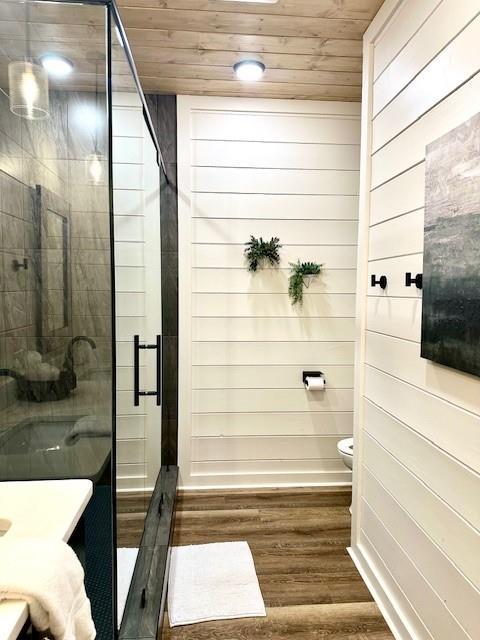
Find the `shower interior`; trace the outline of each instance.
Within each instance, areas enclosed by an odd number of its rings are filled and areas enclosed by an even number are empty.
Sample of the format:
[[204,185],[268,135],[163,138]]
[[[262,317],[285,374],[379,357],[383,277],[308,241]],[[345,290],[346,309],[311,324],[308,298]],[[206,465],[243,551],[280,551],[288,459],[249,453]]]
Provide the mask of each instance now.
[[[162,332],[160,211],[163,190],[169,185],[162,168],[160,147],[136,75],[114,3],[21,2],[0,0],[0,195],[1,237],[0,299],[0,481],[88,478],[94,483],[94,495],[71,542],[85,566],[87,589],[99,638],[155,637],[161,608],[177,473],[176,460],[162,458],[162,408],[153,396],[134,398],[135,384],[142,390],[158,389],[160,400],[166,380],[159,349],[141,349],[135,362],[134,335],[139,335],[140,344],[155,344]],[[48,102],[45,117],[33,120],[13,113],[8,71],[11,62],[27,61],[39,68],[46,53],[61,55],[74,65],[68,76],[48,75]],[[143,531],[136,531],[136,560],[131,572],[117,571],[117,540],[128,538],[128,498],[131,494],[145,515]],[[117,624],[116,577],[121,574],[124,612]]]

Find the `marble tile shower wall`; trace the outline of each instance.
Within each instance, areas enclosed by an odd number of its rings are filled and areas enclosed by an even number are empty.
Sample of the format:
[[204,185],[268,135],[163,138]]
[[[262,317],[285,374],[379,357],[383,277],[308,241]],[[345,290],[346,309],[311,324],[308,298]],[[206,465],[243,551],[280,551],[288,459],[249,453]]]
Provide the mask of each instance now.
[[[99,368],[109,368],[111,363],[111,302],[108,183],[96,186],[87,183],[84,159],[97,148],[106,158],[106,133],[105,100],[91,93],[69,92],[50,92],[50,117],[43,121],[29,122],[10,113],[7,96],[0,94],[0,367],[13,367],[18,351],[38,349],[35,320],[38,309],[41,284],[35,266],[39,256],[35,228],[35,185],[55,195],[68,203],[69,221],[68,261],[71,281],[70,327],[62,336],[51,335],[44,341],[43,350],[49,355],[44,357],[58,366],[62,364],[68,339],[76,335],[86,335],[94,339],[97,345],[95,353]],[[62,252],[60,246],[48,245],[48,287],[55,288],[56,277],[61,269]],[[14,386],[9,378],[0,379],[0,407],[12,402]],[[29,269],[15,269],[16,260],[21,265],[26,257]],[[50,304],[59,299],[59,295],[50,295]],[[53,316],[56,309],[49,307],[46,312]],[[103,166],[105,177],[108,167]]]

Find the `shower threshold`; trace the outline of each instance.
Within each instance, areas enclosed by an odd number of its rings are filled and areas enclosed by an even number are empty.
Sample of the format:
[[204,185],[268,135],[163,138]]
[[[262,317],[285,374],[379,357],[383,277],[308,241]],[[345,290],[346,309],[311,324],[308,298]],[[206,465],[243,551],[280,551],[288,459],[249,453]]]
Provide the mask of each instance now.
[[150,502],[145,522],[144,529],[119,631],[119,640],[156,640],[161,637],[161,622],[163,618],[168,578],[168,571],[175,507],[178,467],[170,465],[161,468]]

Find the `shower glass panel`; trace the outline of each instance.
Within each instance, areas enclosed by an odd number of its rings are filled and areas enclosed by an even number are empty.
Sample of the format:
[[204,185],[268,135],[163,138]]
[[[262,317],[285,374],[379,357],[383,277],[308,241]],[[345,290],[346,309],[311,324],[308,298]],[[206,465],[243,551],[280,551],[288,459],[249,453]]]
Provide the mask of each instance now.
[[[94,493],[70,542],[83,563],[98,638],[112,638],[113,625],[113,570],[111,484],[113,381],[112,338],[112,254],[111,249],[107,80],[106,6],[0,0],[0,463],[0,481],[27,480],[91,479]],[[46,54],[61,55],[71,67],[69,73],[47,72],[41,62]]]
[[[160,177],[156,148],[143,110],[142,97],[139,93],[117,29],[112,27],[112,137],[113,203],[115,230],[117,375],[117,400],[116,465],[118,614],[120,626],[137,558],[139,567],[145,565],[144,527],[151,497],[161,467],[161,407],[160,374],[161,352]],[[130,616],[129,626],[135,633],[138,628],[135,617]]]

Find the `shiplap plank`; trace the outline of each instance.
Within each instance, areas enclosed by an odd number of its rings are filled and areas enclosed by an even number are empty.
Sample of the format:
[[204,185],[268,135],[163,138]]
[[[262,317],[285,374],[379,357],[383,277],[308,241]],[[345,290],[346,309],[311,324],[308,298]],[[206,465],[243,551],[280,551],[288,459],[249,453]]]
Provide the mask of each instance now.
[[478,107],[476,99],[480,91],[480,74],[478,74],[463,85],[428,112],[417,121],[413,122],[407,129],[387,145],[372,156],[372,187],[377,186],[425,159],[425,151],[426,145],[463,123],[478,112]]
[[[464,0],[460,3],[456,0],[442,0],[432,13],[429,18],[399,52],[375,83],[373,94],[373,115],[377,114],[389,102],[438,54],[441,49],[457,36],[460,31],[479,13],[479,6],[477,0]],[[430,37],[433,32],[436,37]]]
[[[127,391],[132,389],[133,387],[134,372],[133,367],[127,366],[117,366],[116,371],[116,389],[122,391]],[[141,379],[144,380],[145,372],[145,366],[139,367]]]
[[122,316],[138,316],[140,317],[145,315],[145,293],[137,292],[117,292],[115,297],[116,303],[115,312],[117,317]]
[[[113,191],[113,207],[115,215],[139,215],[137,216],[143,215],[143,207],[144,205],[143,190],[115,189]],[[131,140],[136,141],[139,139],[133,138],[122,138],[122,140]]]
[[477,54],[480,35],[480,17],[474,20],[419,73],[411,82],[373,121],[372,136],[372,151],[378,150],[426,112],[475,74],[479,69],[479,63]]
[[344,220],[306,220],[278,220],[272,221],[233,219],[202,219],[198,218],[192,220],[192,243],[223,244],[243,244],[249,240],[250,236],[269,238],[274,235],[281,239],[287,237],[289,244],[310,245],[315,241],[320,245],[356,245],[357,237],[357,222]]
[[478,500],[480,485],[480,476],[458,462],[436,447],[432,446],[431,442],[427,440],[367,400],[364,405],[365,413],[365,430],[385,449],[434,492],[437,496],[441,496],[446,503],[480,532],[480,504]]
[[353,411],[353,391],[349,389],[327,389],[323,391],[308,391],[304,388],[301,389],[197,389],[192,391],[192,413],[233,413],[256,412],[287,412],[316,411]]
[[[353,343],[347,342],[320,342],[310,341],[303,343],[283,341],[270,342],[266,341],[252,342],[245,341],[235,342],[217,341],[219,342],[192,342],[192,365],[286,365],[313,366],[321,362],[323,366],[330,365],[349,365],[353,363]],[[120,354],[124,363],[129,354],[124,348]]]
[[[194,65],[198,64],[231,69],[234,64],[245,58],[240,47],[244,47],[241,37],[230,38],[217,34],[210,34],[212,37],[205,47],[197,46],[191,37],[191,43],[184,41],[184,32],[177,32],[171,36],[171,41],[164,41],[165,32],[160,30],[155,31],[162,44],[151,42],[149,31],[143,31],[145,38],[144,42],[136,38],[137,30],[131,28],[128,33],[134,49],[134,57],[137,64],[141,69],[143,62],[176,65]],[[249,37],[254,46],[258,42],[258,49],[255,53],[249,52],[255,59],[263,62],[268,69],[332,71],[360,73],[361,69],[361,58],[357,56],[359,41],[351,41],[350,53],[344,41],[337,41],[338,50],[344,50],[345,55],[328,55],[311,53],[308,39],[297,38],[299,53],[292,51],[294,45],[288,41],[284,50],[280,47],[276,38]],[[227,49],[236,38],[239,48]],[[212,48],[212,40],[217,40],[219,47]],[[331,39],[330,45],[332,52],[335,44]],[[201,37],[206,34],[194,34]],[[250,39],[245,35],[245,40]]]
[[461,409],[456,406],[369,366],[365,368],[365,397],[385,410],[431,441],[437,446],[476,472],[480,472],[480,418],[476,415]]
[[396,540],[430,585],[435,585],[435,590],[448,608],[457,619],[461,621],[466,632],[473,638],[480,636],[480,619],[477,613],[480,592],[471,585],[451,561],[416,524],[408,514],[368,471],[364,470],[363,480],[365,489],[364,496],[366,503],[371,507],[386,529]]
[[[284,470],[277,473],[250,473],[250,461],[246,461],[246,465],[243,472],[241,467],[245,461],[237,462],[227,461],[240,471],[236,473],[209,473],[210,463],[192,463],[192,469],[196,469],[194,474],[192,471],[192,486],[196,488],[215,489],[220,488],[236,488],[241,487],[248,488],[261,486],[274,488],[285,487],[326,486],[324,485],[351,486],[351,473],[347,468],[343,471],[317,471],[313,472],[299,471],[291,472]],[[289,460],[288,465],[296,466],[296,461]],[[202,471],[205,466],[207,471]],[[264,465],[266,461],[261,461]]]
[[[281,257],[281,264],[286,268],[291,262],[310,260],[314,260],[324,265],[324,270],[337,269],[355,269],[356,265],[357,248],[356,244],[344,245],[321,246],[308,244],[303,246],[282,244]],[[192,266],[199,269],[245,269],[246,265],[244,251],[245,247],[242,243],[236,246],[230,245],[222,245],[207,244],[205,245],[192,245]],[[275,276],[262,269],[261,277],[267,282]],[[273,227],[264,235],[269,238],[276,233],[276,229]],[[322,282],[324,277],[322,274],[315,284]],[[283,273],[279,270],[274,272]],[[247,235],[245,242],[249,239]]]
[[313,436],[301,438],[282,436],[275,436],[269,437],[265,436],[251,437],[238,437],[221,438],[197,437],[192,438],[192,462],[223,460],[247,460],[252,459],[252,452],[256,452],[253,459],[272,460],[281,460],[332,458],[339,458],[337,450],[337,436]]
[[[290,270],[284,268],[278,269],[264,269],[259,273],[251,273],[247,269],[197,268],[192,270],[192,293],[215,293],[274,294],[285,293],[288,289],[288,282]],[[352,269],[323,269],[320,275],[311,282],[307,294],[354,294],[356,290],[356,271]]]
[[145,457],[145,442],[143,439],[137,440],[123,440],[117,439],[116,448],[118,465],[126,463],[131,464],[140,464],[144,463]]
[[213,437],[232,436],[290,436],[335,435],[339,440],[341,436],[352,433],[353,412],[291,412],[287,413],[273,413],[268,416],[272,419],[267,420],[265,413],[242,413],[228,414],[216,413],[192,414],[192,435],[197,436],[209,436]]
[[367,301],[367,320],[366,325],[368,330],[417,342],[420,342],[421,323],[422,303],[421,299],[409,298],[373,297],[369,297]]
[[[272,99],[294,99],[319,101],[323,100],[344,102],[349,101],[361,101],[361,86],[305,84],[280,82],[242,83],[235,79],[230,81],[222,80],[214,80],[174,78],[161,78],[149,76],[139,76],[143,89],[148,92],[184,95],[191,93],[203,96],[255,97]],[[129,76],[122,76],[126,79],[125,84],[125,89],[131,89],[131,81]]]
[[[376,260],[405,255],[419,253],[423,252],[424,209],[422,209],[384,222],[371,228],[369,240],[369,260]],[[372,264],[369,268],[376,269]]]
[[143,217],[127,215],[128,216],[120,215],[115,215],[114,220],[114,226],[115,238],[121,241],[127,241],[142,242],[144,237],[144,222]]
[[381,557],[388,558],[390,571],[399,585],[404,590],[409,587],[409,598],[414,607],[422,613],[422,618],[431,632],[433,637],[439,640],[453,638],[460,640],[470,640],[469,636],[447,608],[431,585],[422,575],[412,561],[385,526],[364,501],[362,505],[363,530],[377,550]]
[[112,139],[112,157],[115,158],[115,162],[118,162],[128,164],[143,164],[143,142],[141,138],[135,138],[119,136],[114,135]]
[[115,241],[115,267],[143,267],[144,263],[144,243],[121,241]]
[[[172,78],[187,80],[193,79],[207,82],[214,81],[236,81],[235,71],[231,66],[221,65],[209,65],[200,60],[192,64],[180,64],[176,61],[164,63],[153,60],[137,61],[137,70],[139,77]],[[339,71],[308,69],[298,69],[266,68],[262,80],[262,87],[267,88],[270,83],[300,84],[314,85],[320,90],[322,85],[353,87],[361,85],[361,73],[348,71]]]
[[192,172],[192,190],[196,192],[219,193],[227,193],[294,194],[358,195],[358,171],[302,169],[277,169],[206,167],[193,167]]
[[[161,28],[155,30],[138,28],[128,25],[128,33],[129,41],[133,45],[135,58],[139,47],[172,48],[179,50],[190,50],[198,52],[198,59],[202,60],[202,54],[217,51],[237,52],[240,54],[256,52],[260,54],[268,53],[277,54],[288,54],[294,56],[312,56],[329,58],[333,56],[362,58],[362,41],[355,39],[344,39],[336,37],[328,38],[307,38],[300,35],[285,37],[281,37],[277,35],[232,34],[196,31],[187,31],[182,28],[175,30],[169,30]],[[60,29],[52,29],[50,25],[35,25],[38,32],[40,26],[42,37],[55,37],[69,40],[69,30],[64,28],[59,35]],[[12,22],[0,22],[0,33],[10,35]],[[99,41],[103,42],[104,32],[99,27],[98,32]],[[85,36],[86,29],[79,32]],[[224,63],[229,63],[227,58]],[[181,59],[179,63],[185,62]]]
[[192,336],[194,341],[229,341],[233,342],[242,341],[309,341],[349,341],[354,340],[354,320],[349,318],[320,318],[205,318],[192,318]]
[[[242,388],[255,389],[303,389],[302,370],[297,366],[270,366],[266,365],[252,366],[240,366],[231,365],[227,366],[192,366],[192,389],[225,389],[229,388],[236,389]],[[317,363],[308,369],[323,372],[327,381],[328,389],[341,388],[353,388],[353,366],[325,366]]]
[[340,294],[304,294],[303,306],[292,306],[288,293],[265,294],[245,293],[200,293],[192,295],[192,315],[199,317],[355,317],[355,296]]
[[370,225],[374,225],[387,220],[398,216],[424,207],[425,201],[425,163],[421,163],[392,180],[373,190],[371,194],[370,215]]
[[409,41],[439,4],[442,0],[424,0],[420,3],[416,0],[408,0],[402,4],[392,20],[382,32],[375,43],[373,66],[373,79],[378,79],[378,77],[386,68],[404,47],[405,43]]
[[216,218],[299,219],[337,219],[356,220],[358,216],[358,199],[357,195],[308,194],[234,193],[202,193],[192,193],[192,217],[207,218]]
[[476,377],[435,363],[420,357],[420,344],[378,334],[368,333],[366,339],[366,362],[371,365],[391,375],[395,375],[405,381],[474,413],[479,411],[480,380]]
[[368,296],[374,296],[385,297],[385,295],[396,297],[417,298],[422,298],[422,290],[417,288],[414,284],[409,287],[406,286],[406,273],[411,273],[414,279],[417,274],[421,274],[423,270],[423,255],[420,253],[415,254],[383,259],[372,262],[369,266],[369,273],[375,273],[377,278],[384,274],[387,278],[388,286],[388,290],[384,291],[379,287],[369,287],[367,292]]
[[117,416],[116,423],[116,434],[117,438],[122,440],[131,439],[141,439],[145,437],[145,420],[144,416]]
[[[328,481],[333,484],[347,482],[351,480],[351,473],[339,459],[321,458],[304,460],[296,459],[288,461],[288,472],[285,472],[286,460],[237,460],[192,462],[192,475],[199,475],[229,478],[238,475],[244,475],[251,483],[255,482],[259,484],[267,478],[278,486],[295,476],[297,476],[293,482],[304,480],[302,484],[306,486],[325,481],[320,475],[328,474]],[[301,474],[299,478],[296,474]]]
[[192,143],[192,165],[206,167],[273,168],[281,169],[350,170],[359,171],[359,144],[316,144],[306,143],[302,144],[270,142],[197,140]]
[[[317,0],[313,2],[309,0],[284,0],[280,3],[244,3],[241,7],[241,14],[259,14],[268,19],[269,15],[297,16],[315,18],[338,18],[355,20],[360,19],[372,19],[381,4],[381,0],[345,0],[339,5],[336,0]],[[163,0],[162,6],[169,9],[208,11],[234,13],[238,10],[235,4],[226,4],[224,0]],[[120,0],[119,6],[144,7],[158,8],[158,0]]]
[[273,112],[265,113],[232,112],[220,118],[218,112],[202,110],[192,112],[192,138],[196,140],[200,139],[229,141],[230,140],[242,141],[302,143],[359,144],[360,134],[360,122],[357,116],[339,116],[335,117],[329,114],[299,114],[294,117]]
[[359,39],[369,24],[369,20],[356,19],[352,20],[337,18],[315,18],[291,15],[269,15],[267,19],[259,20],[258,16],[246,13],[223,12],[190,10],[176,11],[175,9],[134,7],[124,6],[122,10],[122,16],[126,24],[133,28],[184,30],[198,32],[271,35],[276,36],[297,36],[300,32],[305,37],[329,37],[351,39]]
[[[366,434],[364,441],[364,463],[367,469],[376,477],[381,479],[383,485],[389,492],[443,551],[447,556],[451,558],[468,579],[478,588],[480,584],[480,556],[471,552],[480,545],[480,533],[467,523],[444,502],[422,483],[372,438]],[[388,556],[391,562],[393,557]],[[444,535],[447,530],[449,535]]]
[[116,318],[116,339],[124,341],[131,340],[134,334],[144,335],[147,323],[145,316],[133,316],[124,316]]

